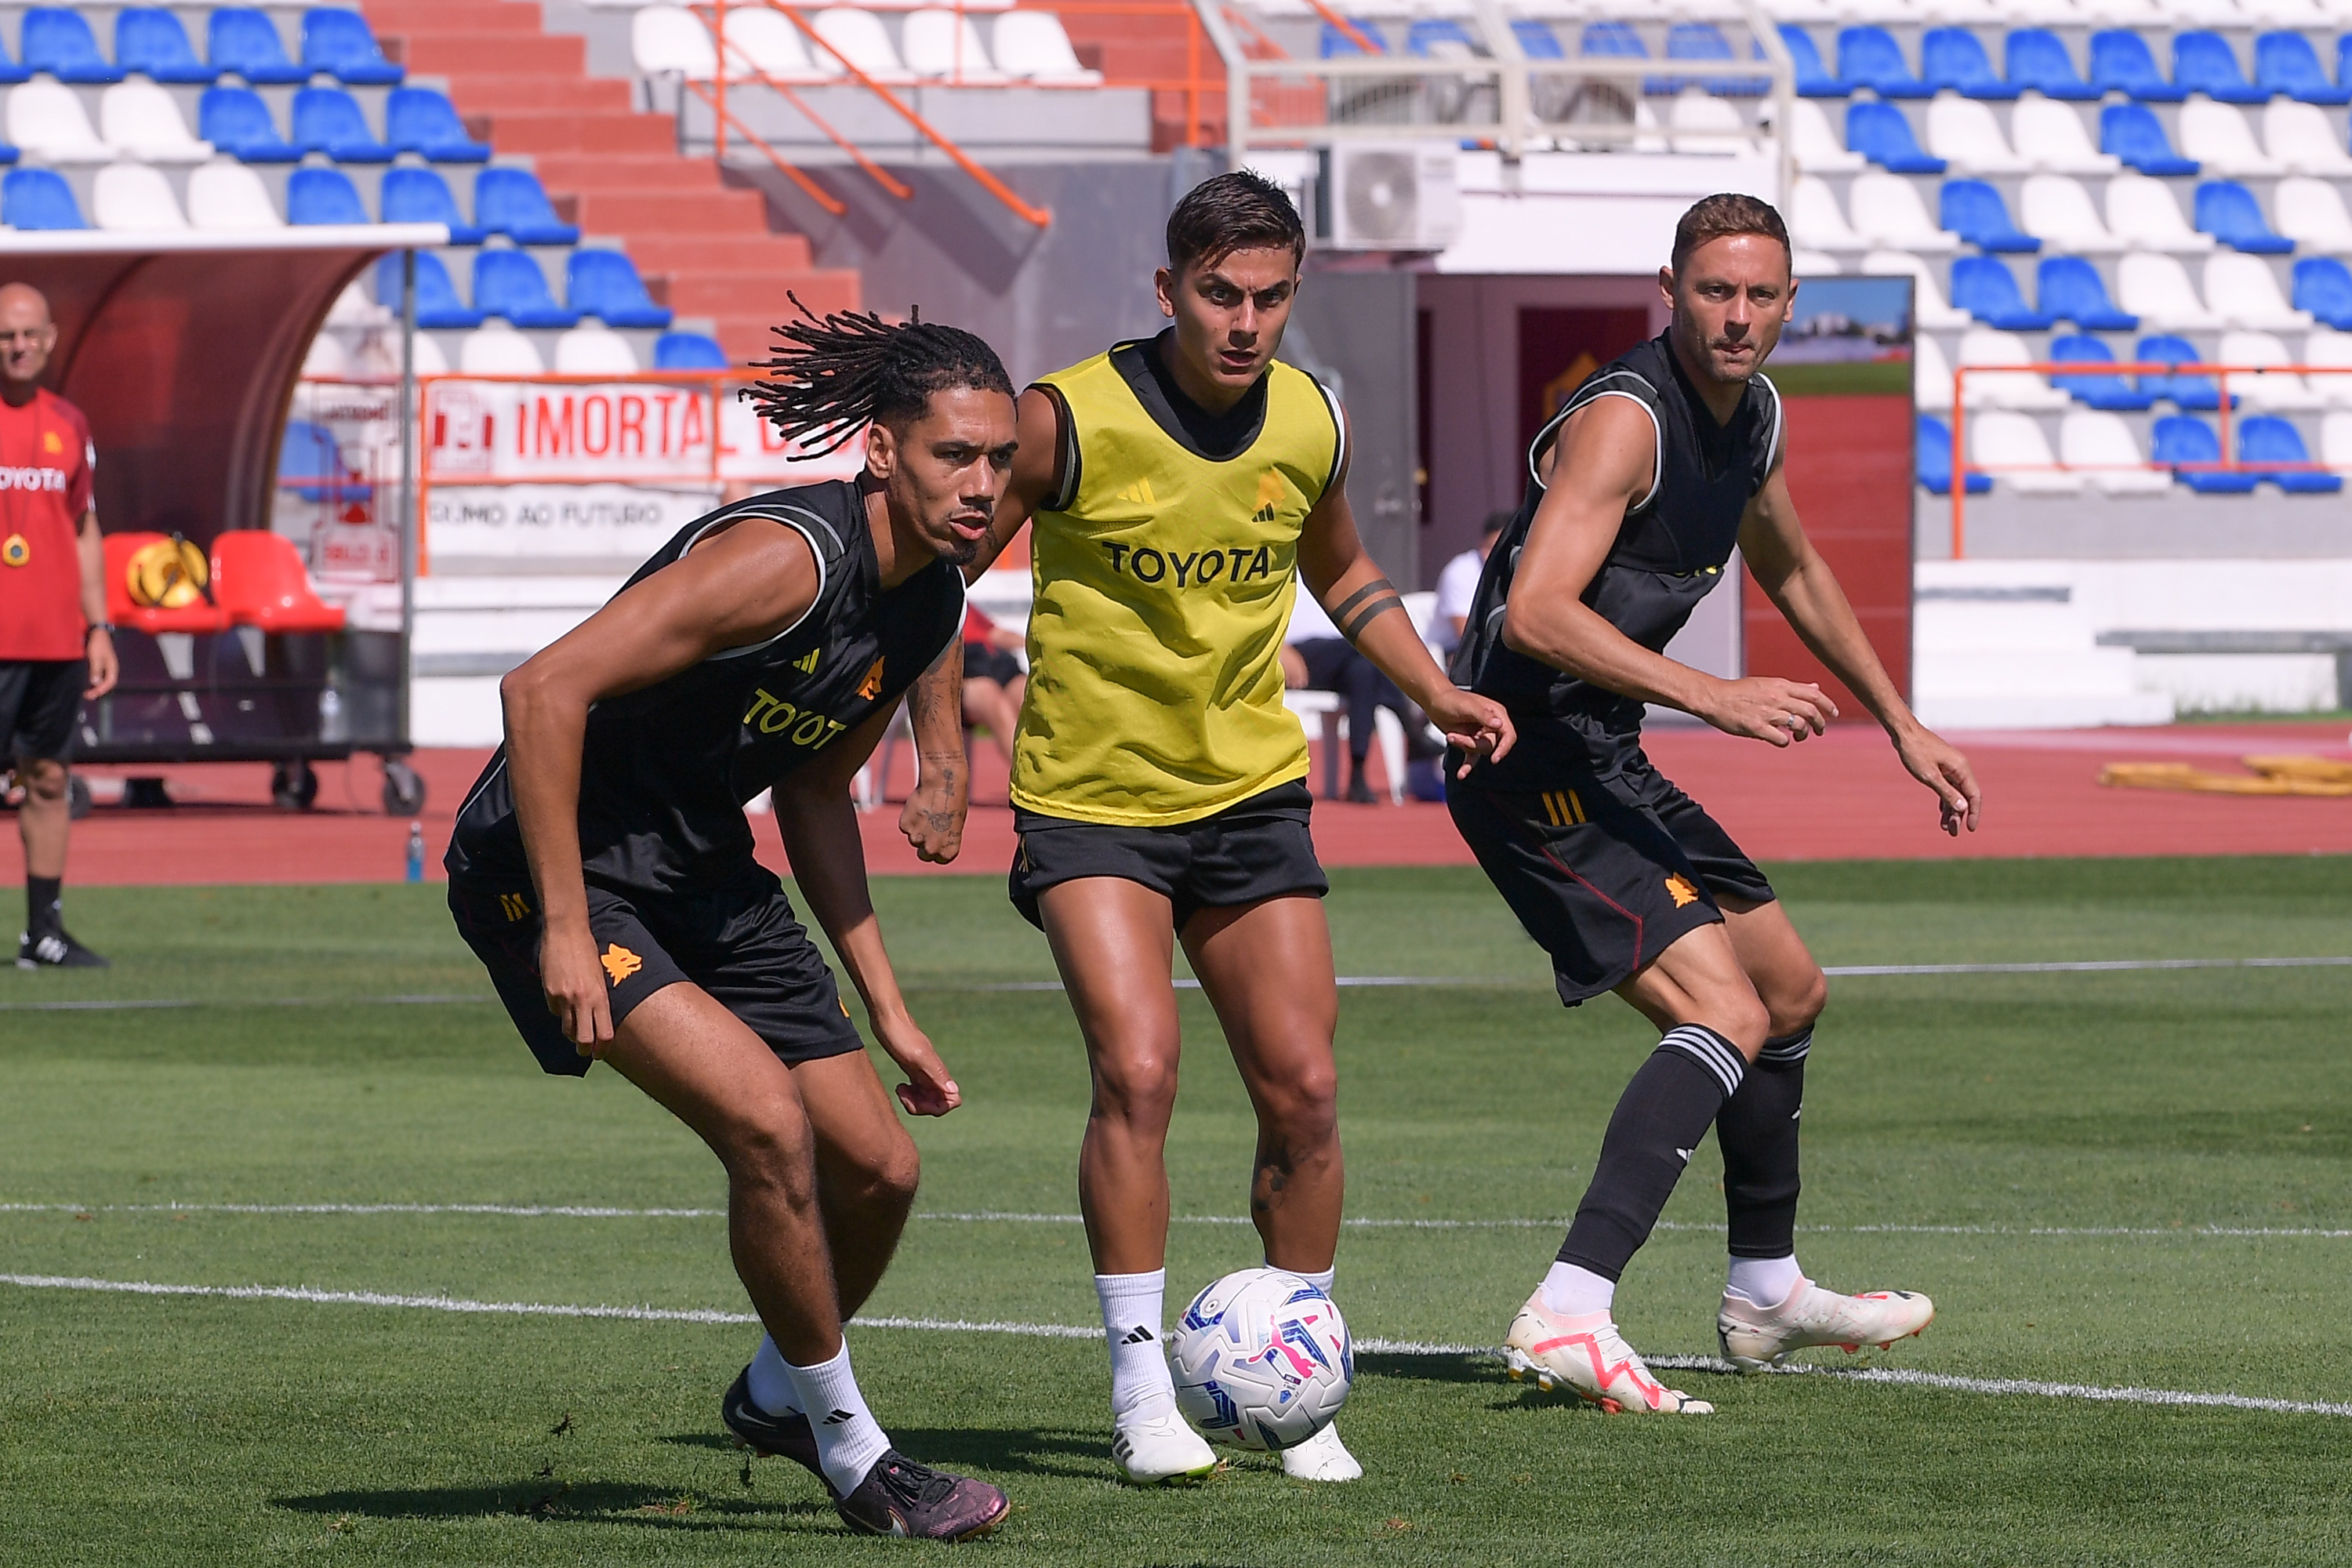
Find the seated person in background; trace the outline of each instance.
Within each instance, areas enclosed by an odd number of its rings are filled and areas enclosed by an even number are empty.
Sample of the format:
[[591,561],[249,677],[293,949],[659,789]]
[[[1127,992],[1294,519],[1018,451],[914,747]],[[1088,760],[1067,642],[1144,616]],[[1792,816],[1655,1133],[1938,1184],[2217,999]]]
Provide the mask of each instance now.
[[1486,560],[1502,531],[1513,521],[1513,512],[1490,511],[1483,525],[1479,542],[1475,548],[1462,552],[1448,561],[1438,578],[1434,612],[1427,632],[1428,639],[1449,658],[1462,640],[1468,614]]
[[1281,656],[1286,689],[1330,691],[1346,698],[1350,771],[1345,799],[1357,804],[1377,803],[1366,775],[1366,763],[1375,729],[1375,710],[1385,706],[1398,716],[1406,732],[1410,755],[1434,755],[1439,749],[1425,742],[1426,720],[1392,682],[1342,637],[1310,593],[1298,593]]
[[963,715],[966,725],[986,730],[997,748],[1005,754],[1009,770],[1012,744],[1025,689],[1025,673],[1016,652],[1026,641],[1021,633],[1000,626],[976,607],[967,605],[963,626]]

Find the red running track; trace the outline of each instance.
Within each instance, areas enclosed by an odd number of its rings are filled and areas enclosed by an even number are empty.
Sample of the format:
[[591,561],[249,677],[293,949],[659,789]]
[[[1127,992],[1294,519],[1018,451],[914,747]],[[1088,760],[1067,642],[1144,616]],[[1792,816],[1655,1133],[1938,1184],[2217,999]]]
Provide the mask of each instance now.
[[[1953,841],[1937,830],[1934,800],[1905,774],[1874,728],[1849,725],[1783,752],[1694,727],[1654,729],[1648,749],[1662,769],[1704,804],[1759,860],[1990,857],[2352,853],[2352,799],[2245,797],[2100,788],[2101,765],[2121,760],[2186,760],[2226,772],[2242,754],[2301,753],[2352,761],[2341,725],[2273,723],[2075,731],[1984,732],[1956,737],[1976,764],[1988,801],[1981,832]],[[407,823],[375,809],[381,774],[373,758],[321,767],[318,807],[310,813],[280,813],[268,804],[266,765],[199,764],[163,770],[177,806],[135,812],[105,805],[74,827],[68,880],[82,885],[394,881],[404,874]],[[1318,850],[1330,866],[1464,864],[1471,859],[1441,805],[1359,806],[1324,803],[1314,817]],[[412,759],[430,788],[423,823],[434,879],[453,813],[487,752],[422,751]],[[997,804],[975,806],[957,870],[1002,875],[1013,850],[1009,810]],[[895,805],[861,818],[870,867],[878,873],[925,870],[896,830]],[[982,799],[1003,802],[1002,759],[982,752]],[[16,834],[0,829],[0,872],[13,882],[23,871]],[[783,867],[772,825],[755,826],[763,860]],[[154,769],[89,769],[95,780]]]

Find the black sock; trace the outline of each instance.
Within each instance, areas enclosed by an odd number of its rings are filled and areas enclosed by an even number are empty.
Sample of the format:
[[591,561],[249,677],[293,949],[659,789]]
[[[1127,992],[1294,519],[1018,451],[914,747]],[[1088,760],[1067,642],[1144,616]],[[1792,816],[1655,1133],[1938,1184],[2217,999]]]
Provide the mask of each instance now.
[[1716,1132],[1724,1162],[1729,1256],[1774,1259],[1793,1255],[1793,1229],[1800,1192],[1799,1140],[1805,1060],[1812,1034],[1810,1027],[1795,1034],[1769,1039],[1759,1058],[1717,1117]]
[[26,879],[27,914],[27,934],[36,937],[61,931],[61,878],[44,878],[28,875]]
[[1738,1089],[1745,1068],[1739,1051],[1726,1037],[1703,1025],[1687,1024],[1668,1032],[1633,1079],[1614,1110],[1591,1182],[1558,1254],[1559,1259],[1616,1281],[1635,1251],[1645,1242],[1689,1158],[1725,1103]]

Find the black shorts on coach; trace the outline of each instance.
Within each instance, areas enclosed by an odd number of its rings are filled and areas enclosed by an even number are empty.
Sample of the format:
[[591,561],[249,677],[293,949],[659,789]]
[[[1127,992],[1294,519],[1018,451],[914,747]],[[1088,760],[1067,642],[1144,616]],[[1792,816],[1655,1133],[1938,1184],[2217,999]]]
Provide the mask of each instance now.
[[77,740],[77,722],[83,694],[89,683],[87,662],[81,659],[0,661],[0,765],[31,760],[69,761]]
[[1306,783],[1296,780],[1263,792],[1206,817],[1178,825],[1130,826],[1081,822],[1015,807],[1016,850],[1009,879],[1009,897],[1025,919],[1043,929],[1037,897],[1057,883],[1089,877],[1116,877],[1139,883],[1171,899],[1175,930],[1181,933],[1192,915],[1202,908],[1237,906],[1287,893],[1327,894],[1329,886],[1314,851],[1309,826],[1313,800]]
[[1617,986],[1692,929],[1721,921],[1718,896],[1762,904],[1776,897],[1763,874],[1715,820],[1635,751],[1606,777],[1564,771],[1557,786],[1543,790],[1492,789],[1448,780],[1448,809],[1485,871],[1530,935],[1551,956],[1559,994],[1570,1006]]
[[[713,890],[697,894],[661,894],[587,885],[590,929],[605,971],[615,1027],[646,998],[671,984],[689,982],[715,997],[789,1066],[864,1048],[826,963],[797,920],[777,876],[755,865]],[[460,932],[486,966],[515,1026],[546,1073],[583,1076],[591,1066],[548,1009],[540,975],[541,920],[529,881],[508,887],[483,878],[452,878],[448,900]]]

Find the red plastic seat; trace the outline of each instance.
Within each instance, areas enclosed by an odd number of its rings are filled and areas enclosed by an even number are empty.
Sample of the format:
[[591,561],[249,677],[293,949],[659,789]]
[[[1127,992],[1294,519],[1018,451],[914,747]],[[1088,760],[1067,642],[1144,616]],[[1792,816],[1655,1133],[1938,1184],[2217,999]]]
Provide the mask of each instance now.
[[217,603],[235,624],[257,626],[270,632],[331,632],[344,629],[345,610],[326,605],[316,595],[300,557],[290,542],[272,530],[226,531],[215,539],[212,557],[213,590]]
[[149,634],[168,633],[212,634],[226,630],[231,623],[227,613],[214,604],[201,602],[179,608],[141,605],[131,600],[129,585],[130,562],[141,550],[167,539],[161,531],[108,533],[102,539],[108,619],[116,625]]

